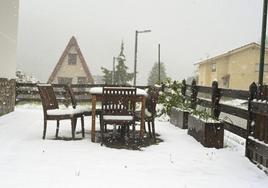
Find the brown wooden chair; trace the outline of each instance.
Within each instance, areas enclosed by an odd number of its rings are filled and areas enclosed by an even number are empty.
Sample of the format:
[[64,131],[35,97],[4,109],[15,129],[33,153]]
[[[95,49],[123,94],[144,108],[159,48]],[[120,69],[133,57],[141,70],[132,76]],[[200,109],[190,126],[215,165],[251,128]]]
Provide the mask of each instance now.
[[41,84],[37,85],[41,99],[43,108],[44,121],[43,138],[44,139],[45,139],[47,126],[47,121],[50,120],[57,120],[56,137],[58,137],[59,128],[60,122],[60,120],[64,120],[69,119],[71,120],[71,125],[72,139],[76,138],[75,137],[75,132],[77,120],[77,118],[81,117],[82,134],[84,138],[84,122],[82,118],[82,114],[80,111],[73,109],[59,109],[59,106],[53,89],[51,85],[49,84]]
[[[66,85],[65,88],[66,92],[69,94],[71,101],[73,109],[76,109],[82,112],[84,116],[91,116],[92,114],[92,109],[89,107],[82,107],[77,105],[77,100],[76,100],[74,92],[71,86],[70,85]],[[101,109],[96,109],[96,115],[101,115]]]
[[[148,92],[148,97],[147,95],[145,106],[146,106],[145,113],[145,122],[147,122],[148,127],[149,135],[152,139],[153,136],[154,141],[156,141],[155,130],[155,118],[157,114],[156,110],[156,106],[158,101],[159,92],[159,88],[152,86],[151,85],[148,89],[147,94]],[[141,119],[141,114],[140,112],[136,112],[136,117],[135,115],[136,121],[140,121]]]
[[[126,126],[128,127],[132,125],[134,128],[135,124],[135,116],[136,94],[136,88],[128,87],[103,87],[102,100],[102,107],[101,126],[100,124],[101,131],[102,145],[104,141],[104,130],[105,128],[108,124],[113,125],[120,125],[124,131]],[[122,135],[122,130],[121,132],[121,137]]]

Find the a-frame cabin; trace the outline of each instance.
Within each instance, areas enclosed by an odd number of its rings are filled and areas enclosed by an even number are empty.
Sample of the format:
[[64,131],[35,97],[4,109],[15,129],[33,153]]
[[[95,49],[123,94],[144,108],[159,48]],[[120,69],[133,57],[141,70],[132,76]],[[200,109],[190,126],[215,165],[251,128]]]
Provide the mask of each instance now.
[[70,40],[53,71],[48,80],[48,83],[61,84],[79,84],[94,83],[94,81],[86,62],[82,54],[78,44],[77,41],[74,36],[70,39]]

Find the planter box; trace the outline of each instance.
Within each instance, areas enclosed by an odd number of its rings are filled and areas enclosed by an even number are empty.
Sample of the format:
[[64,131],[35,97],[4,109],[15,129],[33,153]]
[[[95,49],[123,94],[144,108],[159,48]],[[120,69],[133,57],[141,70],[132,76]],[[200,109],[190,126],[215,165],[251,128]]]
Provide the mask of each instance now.
[[170,117],[170,123],[182,129],[187,129],[188,127],[188,118],[189,112],[180,110],[179,108],[172,107]]
[[191,115],[189,115],[188,118],[188,134],[192,136],[198,141],[205,147],[212,147],[219,148],[223,148],[224,132],[224,127],[223,123],[219,122],[206,122]]
[[253,138],[254,137],[250,137],[247,139],[246,152],[246,156],[252,161],[257,164],[259,164],[267,168],[268,171],[268,144],[267,144],[263,142]]

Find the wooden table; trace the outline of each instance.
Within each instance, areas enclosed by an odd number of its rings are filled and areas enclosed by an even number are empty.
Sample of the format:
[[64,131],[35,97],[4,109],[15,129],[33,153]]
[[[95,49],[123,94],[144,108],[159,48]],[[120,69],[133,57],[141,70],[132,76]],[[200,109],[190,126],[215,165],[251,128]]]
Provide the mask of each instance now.
[[[95,142],[96,130],[96,105],[97,101],[101,101],[102,93],[102,87],[94,87],[90,89],[90,92],[92,96],[92,114],[91,133],[91,141],[94,142]],[[141,121],[140,134],[140,138],[143,138],[144,131],[145,125],[145,103],[147,95],[146,91],[141,89],[137,88],[137,91],[136,96],[137,96],[136,100],[137,102],[141,102]]]

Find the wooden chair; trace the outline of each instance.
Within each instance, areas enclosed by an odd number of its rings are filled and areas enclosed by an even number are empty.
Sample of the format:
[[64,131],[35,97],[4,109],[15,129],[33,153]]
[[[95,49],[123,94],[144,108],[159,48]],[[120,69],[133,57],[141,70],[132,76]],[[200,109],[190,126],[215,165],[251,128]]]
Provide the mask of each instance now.
[[[59,109],[59,106],[53,89],[51,85],[49,84],[41,84],[37,85],[41,99],[43,108],[44,120],[43,139],[45,139],[47,126],[47,121],[50,120],[57,120],[56,137],[58,137],[59,128],[60,122],[60,120],[64,120],[69,119],[71,120],[71,125],[72,139],[76,138],[75,137],[75,132],[77,120],[78,117],[82,117],[82,113],[80,111],[73,109]],[[82,132],[83,138],[84,136],[84,122],[82,118],[81,119]]]
[[[101,131],[102,145],[104,141],[104,130],[105,128],[108,124],[113,125],[120,125],[122,128],[122,130],[125,130],[126,125],[128,127],[132,125],[134,128],[135,124],[135,116],[136,94],[136,88],[128,87],[103,87],[102,100],[102,107],[101,126],[100,124]],[[121,132],[121,136],[123,136],[122,131]]]
[[[77,100],[76,100],[74,92],[71,86],[70,85],[66,85],[65,88],[66,92],[69,94],[71,101],[73,109],[76,109],[82,112],[84,116],[91,116],[92,114],[92,109],[89,107],[82,107],[77,105]],[[96,115],[101,115],[101,109],[96,109]]]
[[[157,114],[156,113],[156,107],[158,99],[159,93],[159,88],[157,88],[152,86],[150,87],[149,87],[147,92],[148,94],[145,105],[146,106],[145,113],[145,122],[147,122],[148,127],[149,135],[152,139],[153,136],[154,141],[156,141],[155,130],[155,118]],[[135,115],[136,121],[140,121],[141,119],[141,114],[140,112],[136,112],[136,117]]]

